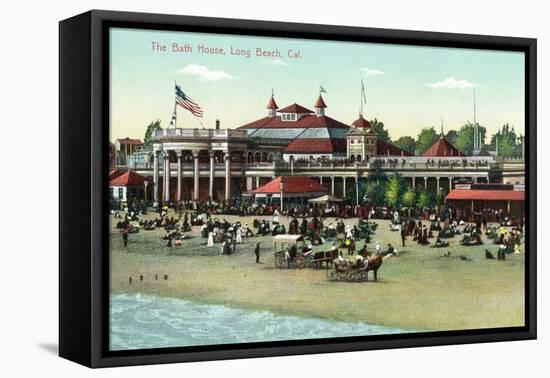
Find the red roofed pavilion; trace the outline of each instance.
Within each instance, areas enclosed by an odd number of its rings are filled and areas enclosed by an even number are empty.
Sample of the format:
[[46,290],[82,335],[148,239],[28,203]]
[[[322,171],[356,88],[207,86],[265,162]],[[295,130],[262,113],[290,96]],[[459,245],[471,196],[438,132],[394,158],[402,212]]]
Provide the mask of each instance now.
[[465,155],[461,152],[442,136],[429,148],[424,152],[422,156],[427,157],[444,157],[463,156]]
[[134,200],[140,200],[147,199],[147,195],[145,182],[147,178],[131,171],[127,171],[115,177],[111,178],[109,182],[110,196],[113,200],[121,202],[128,202]]
[[117,176],[111,179],[108,186],[128,186],[143,185],[146,177],[140,175],[131,171],[128,171]]
[[[293,203],[307,203],[307,199],[321,196],[328,193],[328,189],[311,178],[303,176],[280,176],[257,188],[251,192],[259,202],[264,202],[268,203],[275,199],[280,203],[281,191],[283,195],[283,200],[286,204],[286,199]],[[283,184],[281,190],[281,183]]]
[[482,210],[487,208],[504,211],[507,214],[513,217],[521,217],[524,215],[525,197],[525,192],[521,190],[507,190],[473,189],[454,189],[449,192],[445,199],[446,204],[461,210],[469,221],[475,221],[476,213],[480,215]]

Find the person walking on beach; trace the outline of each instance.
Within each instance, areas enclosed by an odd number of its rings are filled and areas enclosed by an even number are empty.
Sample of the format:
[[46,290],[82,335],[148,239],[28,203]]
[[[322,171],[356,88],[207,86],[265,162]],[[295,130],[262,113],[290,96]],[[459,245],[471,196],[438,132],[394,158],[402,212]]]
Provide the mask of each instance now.
[[128,230],[129,229],[125,228],[122,233],[123,246],[126,247],[127,247],[128,239],[129,235],[128,234]]
[[256,258],[256,263],[260,263],[259,258],[260,260],[260,242],[256,243],[255,251],[254,251]]

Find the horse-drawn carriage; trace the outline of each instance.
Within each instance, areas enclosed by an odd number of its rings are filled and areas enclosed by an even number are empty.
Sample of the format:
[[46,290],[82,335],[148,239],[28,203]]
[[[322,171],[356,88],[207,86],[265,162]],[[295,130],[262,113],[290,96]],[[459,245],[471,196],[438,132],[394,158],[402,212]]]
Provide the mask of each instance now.
[[273,241],[275,252],[274,256],[275,266],[280,269],[287,268],[296,268],[301,269],[307,266],[322,267],[322,263],[326,263],[327,267],[331,264],[333,260],[336,256],[330,251],[324,252],[314,252],[309,248],[304,248],[304,237],[301,235],[292,235],[286,234],[284,235],[278,235],[274,237]]
[[370,258],[365,258],[365,263],[361,264],[348,262],[344,260],[334,264],[333,269],[327,269],[326,274],[329,281],[368,282],[368,272],[372,270],[374,273],[374,280],[377,281],[377,271],[381,266],[384,258],[380,255],[375,255]]

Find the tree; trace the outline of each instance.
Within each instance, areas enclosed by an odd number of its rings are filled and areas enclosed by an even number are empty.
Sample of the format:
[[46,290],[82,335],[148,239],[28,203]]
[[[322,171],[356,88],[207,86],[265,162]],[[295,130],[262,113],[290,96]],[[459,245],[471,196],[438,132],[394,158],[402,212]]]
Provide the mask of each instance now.
[[155,121],[150,123],[147,127],[144,138],[144,148],[147,149],[152,147],[152,137],[154,133],[154,131],[163,129],[162,128],[160,124],[162,122],[158,119]]
[[403,195],[402,202],[403,206],[410,207],[414,207],[416,202],[416,193],[414,189],[413,188],[409,188]]
[[431,146],[435,143],[439,136],[433,127],[428,128],[423,128],[420,132],[416,143],[416,147],[420,154],[422,154]]
[[394,174],[389,180],[385,191],[386,197],[386,201],[388,205],[397,208],[401,205],[401,200],[404,193],[406,189],[403,179],[399,174]]
[[498,141],[498,155],[505,157],[522,157],[523,141],[523,137],[518,137],[515,132],[512,126],[511,129],[509,124],[505,124],[498,132],[491,137],[490,146],[492,150],[497,150],[497,139]]
[[435,198],[433,192],[424,189],[420,191],[418,195],[417,202],[417,208],[421,209],[428,208],[433,208],[435,205]]
[[455,130],[449,130],[445,135],[445,139],[452,144],[455,145],[458,138],[458,132]]
[[412,154],[415,154],[416,146],[416,141],[410,136],[402,136],[394,142],[395,145],[408,152]]
[[[457,139],[455,145],[456,148],[466,155],[472,155],[474,147],[474,130],[475,128],[473,123],[468,122],[460,128]],[[481,136],[481,141],[480,145],[483,146],[485,138],[486,132],[486,128],[482,126],[477,123],[478,129]]]
[[384,126],[383,122],[378,121],[375,117],[374,119],[370,121],[373,132],[377,135],[378,138],[386,142],[390,142],[391,140],[388,130],[385,129]]
[[366,186],[365,191],[365,195],[370,203],[374,206],[385,206],[385,182],[378,183],[369,181]]

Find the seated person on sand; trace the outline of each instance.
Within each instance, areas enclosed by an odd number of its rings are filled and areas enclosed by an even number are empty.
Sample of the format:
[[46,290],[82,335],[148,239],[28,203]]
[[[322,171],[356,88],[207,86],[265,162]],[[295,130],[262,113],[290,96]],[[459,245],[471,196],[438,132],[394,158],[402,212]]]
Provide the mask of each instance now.
[[447,247],[449,246],[449,242],[443,242],[439,236],[438,237],[436,241],[436,242],[433,247],[436,248],[440,248]]

